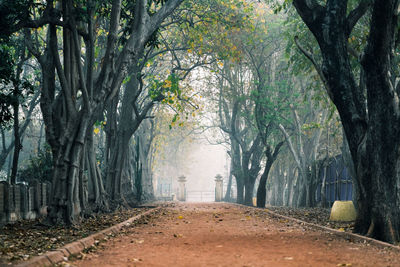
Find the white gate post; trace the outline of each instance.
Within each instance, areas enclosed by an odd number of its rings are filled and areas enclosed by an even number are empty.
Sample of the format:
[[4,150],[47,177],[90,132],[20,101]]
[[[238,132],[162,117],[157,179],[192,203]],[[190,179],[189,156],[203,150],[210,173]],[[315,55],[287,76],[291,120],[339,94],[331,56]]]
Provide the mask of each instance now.
[[185,187],[186,177],[182,175],[178,179],[179,185],[178,200],[181,201],[186,201],[186,189]]
[[221,202],[223,198],[223,179],[221,175],[219,174],[217,174],[215,178],[216,185],[215,186],[215,201],[217,202]]

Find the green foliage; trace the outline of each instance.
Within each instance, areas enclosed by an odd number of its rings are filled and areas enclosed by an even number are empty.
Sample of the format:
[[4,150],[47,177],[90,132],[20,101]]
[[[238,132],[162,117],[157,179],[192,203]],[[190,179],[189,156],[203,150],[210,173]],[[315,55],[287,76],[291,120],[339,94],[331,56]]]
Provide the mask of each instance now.
[[167,103],[172,105],[177,99],[181,98],[182,91],[179,86],[179,78],[176,74],[172,73],[163,81],[160,80],[154,77],[149,77],[150,79],[151,86],[149,94],[152,100],[155,101],[162,101],[163,103]]
[[238,48],[233,37],[237,36],[240,29],[252,27],[249,17],[253,10],[252,5],[245,1],[237,0],[202,0],[200,1],[187,1],[183,4],[189,9],[193,10],[193,13],[189,13],[185,19],[179,26],[180,34],[185,37],[184,41],[189,47],[187,51],[192,57],[196,56],[200,57],[206,55],[216,55],[221,60],[231,59],[236,60],[241,57],[241,52]]
[[33,5],[33,0],[5,0],[0,2],[0,42],[7,41],[12,33],[14,32],[17,25],[25,21],[29,18],[30,14],[30,10]]
[[24,169],[20,170],[18,174],[18,180],[21,181],[31,182],[33,181],[48,182],[52,182],[52,170],[53,166],[52,155],[51,151],[50,146],[46,144],[36,155],[31,156],[27,165]]
[[12,111],[13,105],[24,102],[24,101],[29,95],[33,94],[34,88],[27,77],[17,77],[16,65],[19,60],[22,60],[20,54],[24,55],[25,51],[21,44],[24,41],[16,36],[13,36],[6,39],[0,40],[0,58],[2,59],[0,62],[0,127],[8,126],[12,120],[14,115]]

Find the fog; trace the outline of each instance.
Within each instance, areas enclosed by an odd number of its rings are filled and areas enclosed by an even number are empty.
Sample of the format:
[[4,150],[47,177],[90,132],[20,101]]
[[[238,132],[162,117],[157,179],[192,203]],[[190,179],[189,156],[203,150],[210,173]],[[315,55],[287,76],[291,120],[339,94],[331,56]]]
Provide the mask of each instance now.
[[227,178],[227,169],[229,161],[227,158],[227,154],[225,148],[220,145],[211,145],[204,142],[197,142],[192,145],[192,150],[189,159],[185,164],[190,166],[185,168],[187,172],[182,174],[187,178],[186,186],[187,196],[187,201],[214,201],[215,175],[220,174],[226,180]]
[[157,194],[166,197],[173,193],[177,196],[178,190],[178,177],[182,176],[186,176],[186,194],[188,202],[195,202],[214,201],[215,177],[219,173],[224,179],[224,191],[225,191],[228,177],[229,159],[224,146],[220,145],[212,145],[203,140],[195,140],[189,144],[185,144],[185,151],[181,157],[174,158],[174,164],[166,164],[158,169],[155,176],[155,185]]

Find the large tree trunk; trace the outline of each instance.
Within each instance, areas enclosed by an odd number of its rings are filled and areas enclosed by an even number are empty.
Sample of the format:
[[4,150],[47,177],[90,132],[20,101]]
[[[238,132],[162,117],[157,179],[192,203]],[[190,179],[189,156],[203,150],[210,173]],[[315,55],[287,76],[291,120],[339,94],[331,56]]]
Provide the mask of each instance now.
[[322,175],[321,188],[320,192],[321,200],[321,207],[328,207],[328,205],[326,195],[326,182],[328,167],[328,163],[325,163],[324,161],[324,165],[322,168]]
[[[121,107],[121,112],[120,119],[117,126],[117,130],[115,134],[115,140],[108,141],[115,144],[115,148],[111,152],[110,157],[108,161],[106,181],[106,190],[110,197],[117,205],[120,201],[125,202],[121,193],[122,178],[124,173],[124,169],[128,161],[129,142],[134,133],[135,133],[153,106],[153,101],[147,104],[139,111],[136,101],[139,96],[140,85],[139,78],[141,69],[139,65],[139,61],[134,61],[131,71],[132,78],[130,80],[126,85],[123,96]],[[110,110],[110,112],[116,113],[116,110]],[[117,105],[109,108],[117,108]]]
[[300,206],[298,204],[299,194],[300,180],[301,178],[298,171],[298,168],[294,168],[296,169],[293,172],[293,180],[291,188],[291,199],[290,204],[292,207],[296,207]]
[[306,207],[306,203],[307,189],[308,188],[307,183],[303,175],[299,175],[298,180],[297,187],[296,189],[298,190],[296,203],[296,207]]
[[257,190],[257,207],[261,207],[264,208],[266,203],[266,185],[268,177],[269,172],[271,168],[272,164],[268,159],[267,162],[263,172],[261,176],[259,184]]
[[[392,51],[395,41],[395,34],[398,30],[398,1],[375,1],[372,18],[369,40],[362,64],[365,72],[368,102],[368,124],[366,144],[366,158],[368,163],[368,172],[359,177],[363,188],[369,188],[373,199],[367,199],[371,205],[371,225],[368,234],[391,242],[400,242],[400,132],[399,89],[397,94],[393,91],[395,84],[391,82],[390,77],[392,68],[391,64],[398,64],[391,61]],[[366,199],[371,195],[367,194]],[[365,224],[365,221],[358,224]]]
[[[225,202],[230,202],[232,201],[231,197],[232,183],[233,175],[231,170],[229,173],[227,188],[224,199]],[[231,167],[232,165],[232,159],[231,161]]]
[[80,195],[81,197],[82,184],[80,180],[82,177],[80,173],[82,167],[81,162],[84,155],[84,141],[87,130],[88,123],[88,119],[84,120],[71,129],[69,137],[64,140],[53,155],[55,159],[55,164],[52,182],[52,193],[49,208],[49,218],[52,223],[60,223],[65,222],[69,224],[75,224],[79,222],[82,211]]
[[110,198],[113,202],[115,204],[121,203],[122,199],[122,195],[121,191],[123,170],[127,163],[128,157],[128,153],[130,136],[125,133],[119,133],[117,140],[116,145],[111,152],[111,156],[107,168],[106,186],[106,190]]
[[140,146],[139,147],[139,158],[141,165],[142,187],[143,190],[142,195],[142,201],[148,201],[154,199],[154,194],[153,177],[151,167],[152,162],[151,160],[152,158],[150,154],[151,152],[151,147],[153,142],[154,136],[154,124],[152,121],[146,120],[141,125],[140,133],[138,133]]
[[88,199],[90,207],[93,211],[108,211],[109,209],[108,201],[104,187],[100,169],[99,170],[99,165],[96,160],[96,153],[94,148],[93,135],[93,127],[90,127],[88,131],[85,149],[86,149],[85,154],[85,166],[88,172]]
[[[265,207],[266,201],[266,185],[268,177],[269,172],[271,168],[279,153],[280,149],[284,143],[285,142],[280,142],[275,147],[273,152],[272,152],[270,147],[268,146],[265,152],[267,159],[266,165],[262,174],[260,180],[257,191],[257,207]],[[278,180],[281,177],[277,177]],[[282,197],[282,195],[279,196]]]
[[[302,18],[315,36],[321,49],[323,60],[321,78],[325,81],[329,96],[335,104],[339,112],[349,145],[356,172],[356,186],[358,191],[356,203],[358,213],[355,225],[356,232],[394,243],[400,242],[400,200],[399,191],[400,168],[399,141],[398,137],[400,133],[399,90],[390,78],[395,72],[391,73],[394,56],[392,52],[395,47],[395,37],[398,25],[398,1],[394,0],[381,1],[377,0],[373,1],[372,14],[368,42],[362,61],[361,79],[360,86],[356,84],[347,50],[347,41],[356,22],[367,10],[369,1],[361,1],[358,8],[349,13],[347,9],[347,1],[339,0],[328,0],[326,6],[320,6],[315,1],[294,0],[295,7]],[[364,84],[367,90],[367,102],[364,93]]]
[[242,178],[238,178],[235,174],[237,189],[237,198],[236,202],[239,204],[244,204],[244,183]]
[[255,179],[248,179],[245,183],[245,195],[244,204],[249,206],[253,206],[253,194],[255,182]]
[[[89,1],[86,5],[64,0],[57,7],[57,14],[62,15],[62,21],[68,26],[62,28],[63,41],[62,54],[58,46],[59,40],[57,33],[58,27],[50,21],[49,25],[48,44],[43,55],[32,45],[33,41],[27,42],[31,52],[38,60],[42,68],[43,82],[41,93],[41,108],[46,128],[46,138],[52,149],[54,164],[53,185],[50,207],[49,219],[54,222],[62,221],[73,224],[79,221],[82,206],[85,202],[85,182],[83,178],[85,158],[85,137],[88,130],[96,121],[95,115],[102,113],[106,105],[117,95],[131,65],[136,66],[148,40],[159,27],[165,18],[170,15],[183,0],[171,0],[167,2],[154,14],[150,15],[146,7],[148,2],[144,0],[136,1],[135,8],[135,18],[129,26],[131,33],[123,47],[117,48],[119,44],[118,35],[120,23],[122,5],[120,0],[112,0],[110,16],[106,18],[108,26],[108,32],[105,53],[98,67],[99,72],[94,82],[95,63],[94,58],[95,33],[93,2]],[[130,135],[123,129],[119,132],[123,139],[116,144],[119,155],[114,156],[112,164],[116,166],[116,170],[121,173],[118,164],[123,164],[125,159],[123,144],[128,143]],[[86,35],[85,61],[82,61],[82,50],[81,37],[78,33],[78,25],[88,29]],[[84,21],[75,21],[81,18],[74,15],[75,8],[89,11]],[[53,1],[46,1],[46,12],[53,13],[55,9]],[[56,79],[55,70],[57,70],[57,75],[61,90],[56,90],[55,83]],[[118,185],[111,190],[114,196],[120,192]],[[120,163],[117,156],[123,159]],[[123,121],[128,124],[132,121]]]
[[[18,167],[19,155],[22,148],[21,139],[20,140],[19,119],[19,102],[20,101],[16,100],[13,106],[14,116],[13,121],[14,144],[15,142],[14,149],[12,167],[10,179],[10,183],[12,184],[16,184],[16,179]],[[19,95],[19,91],[18,84],[15,89],[14,98],[18,99]]]

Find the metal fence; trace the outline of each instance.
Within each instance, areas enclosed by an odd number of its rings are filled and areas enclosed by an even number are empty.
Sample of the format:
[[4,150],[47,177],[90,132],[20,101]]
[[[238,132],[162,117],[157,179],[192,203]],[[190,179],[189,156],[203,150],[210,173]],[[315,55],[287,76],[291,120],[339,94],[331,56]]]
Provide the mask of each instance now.
[[323,180],[325,175],[325,192],[326,200],[330,205],[336,200],[352,200],[353,194],[352,179],[347,168],[344,163],[342,155],[339,155],[330,159],[328,165],[320,170],[319,180],[316,197],[317,201],[321,201],[321,189]]
[[187,191],[186,194],[186,201],[191,202],[214,202],[215,200],[215,192],[213,191]]

